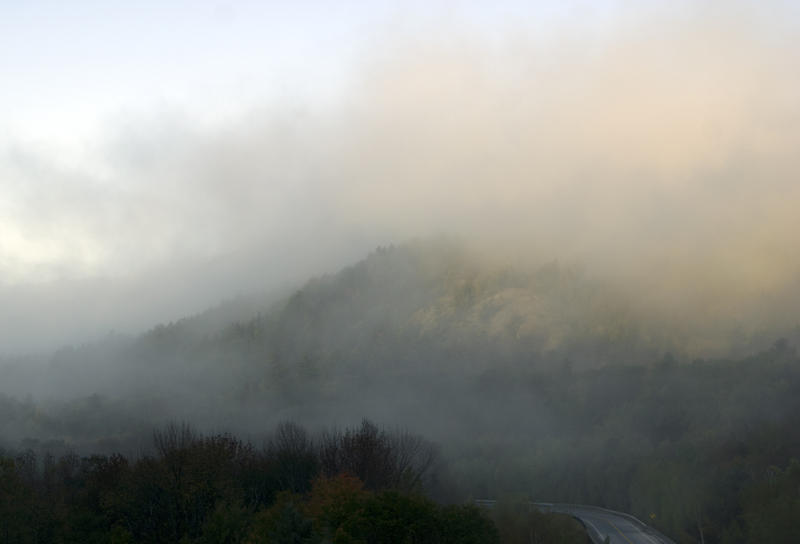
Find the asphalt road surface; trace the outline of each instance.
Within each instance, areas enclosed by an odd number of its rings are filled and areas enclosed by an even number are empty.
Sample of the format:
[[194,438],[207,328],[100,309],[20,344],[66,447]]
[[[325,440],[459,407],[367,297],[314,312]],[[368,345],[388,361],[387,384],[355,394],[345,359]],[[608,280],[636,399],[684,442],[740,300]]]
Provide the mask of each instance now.
[[602,543],[607,536],[609,544],[674,544],[674,542],[635,518],[626,514],[595,507],[575,505],[538,503],[537,506],[543,510],[568,514],[579,519],[586,527],[590,537],[595,542]]

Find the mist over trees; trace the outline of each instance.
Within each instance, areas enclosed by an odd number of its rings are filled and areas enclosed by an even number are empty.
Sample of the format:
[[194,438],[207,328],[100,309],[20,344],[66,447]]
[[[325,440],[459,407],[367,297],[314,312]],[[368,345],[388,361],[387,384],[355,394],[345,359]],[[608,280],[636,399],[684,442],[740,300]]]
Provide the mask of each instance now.
[[[1,2],[0,63],[0,542],[278,542],[356,544],[411,542],[586,542],[574,520],[529,510],[532,501],[586,503],[637,515],[681,544],[800,543],[800,253],[797,249],[800,156],[799,3],[782,0],[487,2],[481,0],[381,2],[41,2]],[[467,504],[498,505],[490,513]]]
[[[0,438],[6,450],[40,456],[125,455],[129,463],[143,454],[156,457],[173,480],[181,473],[182,454],[198,446],[214,465],[216,451],[235,459],[250,452],[233,435],[267,443],[264,452],[279,468],[278,488],[307,495],[314,476],[355,475],[366,490],[420,490],[444,502],[513,494],[537,500],[596,504],[634,513],[682,542],[758,542],[770,530],[779,543],[795,530],[796,503],[790,492],[800,445],[800,361],[796,352],[797,328],[788,322],[781,330],[736,327],[728,334],[672,322],[638,304],[633,296],[579,268],[553,262],[530,269],[497,265],[449,241],[433,240],[380,249],[337,274],[316,278],[277,302],[267,300],[252,313],[252,301],[234,301],[177,322],[157,326],[139,337],[110,336],[100,343],[62,349],[45,361],[7,361],[0,371]],[[176,420],[189,422],[196,427],[166,427],[152,440],[152,429]],[[364,417],[405,431],[386,432],[371,423],[358,424]],[[704,357],[697,346],[712,346],[710,353],[728,356]]]

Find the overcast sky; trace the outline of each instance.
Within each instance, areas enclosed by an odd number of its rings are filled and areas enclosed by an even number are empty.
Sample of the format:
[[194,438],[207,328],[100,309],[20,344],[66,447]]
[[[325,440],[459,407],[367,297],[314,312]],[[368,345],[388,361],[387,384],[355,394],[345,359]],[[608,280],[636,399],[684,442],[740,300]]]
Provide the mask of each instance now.
[[45,349],[117,330],[131,331],[194,312],[234,295],[302,281],[308,274],[334,270],[376,246],[444,232],[552,257],[582,260],[597,268],[641,278],[659,269],[674,289],[717,287],[721,295],[778,293],[797,286],[800,125],[800,9],[795,2],[89,2],[0,1],[0,354]]

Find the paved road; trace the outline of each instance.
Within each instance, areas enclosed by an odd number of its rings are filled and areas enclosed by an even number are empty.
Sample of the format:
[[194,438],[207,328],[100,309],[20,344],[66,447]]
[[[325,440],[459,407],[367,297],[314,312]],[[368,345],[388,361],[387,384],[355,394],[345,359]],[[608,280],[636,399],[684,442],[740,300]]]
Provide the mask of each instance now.
[[544,510],[569,514],[583,522],[592,541],[602,543],[607,535],[609,544],[674,544],[673,541],[636,519],[626,514],[595,507],[574,505],[537,503],[537,506]]
[[[568,514],[578,519],[585,525],[588,535],[594,544],[603,544],[608,536],[608,544],[676,544],[672,540],[630,515],[592,506],[552,503],[530,503],[544,512],[554,512]],[[488,508],[493,508],[496,501],[492,500],[475,500],[476,504]]]

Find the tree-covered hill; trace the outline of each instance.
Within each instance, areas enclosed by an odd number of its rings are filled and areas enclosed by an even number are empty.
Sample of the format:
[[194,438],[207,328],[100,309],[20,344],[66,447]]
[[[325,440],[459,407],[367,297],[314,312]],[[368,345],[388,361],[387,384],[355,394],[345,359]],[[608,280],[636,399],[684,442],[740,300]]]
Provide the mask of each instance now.
[[[796,530],[800,512],[791,494],[797,471],[793,459],[800,458],[800,361],[794,347],[799,336],[796,324],[786,323],[782,330],[729,328],[718,323],[705,328],[689,315],[681,324],[643,304],[631,290],[573,267],[553,262],[530,268],[481,257],[457,245],[439,240],[378,249],[360,262],[337,273],[313,279],[286,297],[241,299],[178,322],[158,326],[136,338],[112,336],[96,344],[63,349],[44,362],[22,361],[0,367],[0,439],[6,448],[135,454],[148,448],[151,428],[170,420],[188,420],[205,432],[230,431],[256,439],[279,421],[294,420],[313,429],[354,424],[366,416],[385,425],[408,428],[439,444],[447,467],[440,475],[452,497],[500,497],[507,493],[545,500],[594,504],[631,512],[647,518],[681,542],[755,542],[770,529],[777,543]],[[727,356],[705,356],[699,346],[712,346]]]

